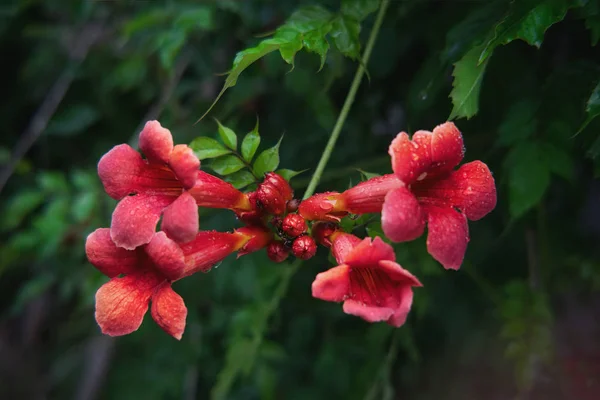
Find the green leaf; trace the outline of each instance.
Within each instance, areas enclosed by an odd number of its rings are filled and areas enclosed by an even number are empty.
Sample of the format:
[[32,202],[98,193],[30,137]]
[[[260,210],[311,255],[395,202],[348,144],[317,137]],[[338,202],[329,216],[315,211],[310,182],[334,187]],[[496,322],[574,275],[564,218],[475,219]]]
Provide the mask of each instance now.
[[528,99],[524,99],[517,102],[511,106],[506,117],[504,119],[498,130],[497,144],[503,146],[510,146],[514,144],[530,137],[535,133],[538,128],[538,121],[535,116],[538,109],[538,103]]
[[492,38],[485,45],[478,60],[479,63],[484,62],[492,53],[497,46],[508,44],[512,41],[519,39],[523,40],[529,44],[540,48],[545,31],[552,25],[563,20],[566,14],[567,10],[575,5],[573,1],[569,0],[547,0],[543,1],[535,0],[516,0],[511,3],[511,8],[503,20],[495,26]]
[[342,0],[341,9],[342,14],[353,18],[360,21],[378,9],[380,1],[378,0]]
[[518,218],[540,202],[543,197],[550,182],[550,170],[547,163],[546,155],[540,144],[532,141],[524,142],[513,148],[507,157],[505,164],[508,170],[509,186],[509,209],[512,216]]
[[293,39],[288,40],[285,44],[281,44],[279,49],[281,57],[283,58],[285,62],[294,66],[294,61],[295,55],[298,51],[302,49],[303,43],[301,35],[296,34]]
[[250,172],[246,170],[241,170],[239,171],[227,176],[225,180],[233,185],[237,189],[241,189],[251,184],[256,182],[254,175]]
[[585,120],[583,124],[579,130],[578,133],[584,130],[588,126],[590,122],[600,114],[600,81],[592,92],[587,102],[586,111],[587,115]]
[[210,167],[212,169],[217,173],[223,176],[231,174],[240,170],[246,166],[237,156],[233,155],[226,155],[217,158],[211,162]]
[[280,169],[275,171],[278,175],[282,176],[285,180],[289,182],[292,178],[302,173],[308,171],[306,170],[296,171],[289,169]]
[[183,30],[177,29],[164,32],[157,36],[155,47],[157,49],[161,63],[165,70],[169,70],[173,67],[174,61],[180,50],[183,46],[186,40],[186,34]]
[[214,29],[214,11],[211,7],[205,6],[200,6],[192,9],[184,9],[179,16],[175,19],[174,24],[176,27],[188,32],[196,29],[208,31]]
[[218,125],[218,132],[225,145],[231,149],[235,151],[237,148],[237,136],[233,130],[223,125],[217,120],[215,119]]
[[43,192],[33,191],[22,191],[11,198],[7,206],[3,211],[3,218],[1,222],[1,230],[4,231],[13,229],[19,226],[24,219],[43,203],[46,197]]
[[241,146],[241,153],[244,159],[245,160],[250,163],[256,152],[259,146],[261,140],[259,132],[259,122],[257,118],[257,120],[254,129],[244,136]]
[[453,78],[454,76],[453,88],[450,94],[452,100],[453,106],[449,119],[461,118],[465,117],[468,119],[477,114],[479,105],[479,98],[481,85],[487,64],[488,59],[478,65],[477,61],[480,51],[480,47],[474,47],[457,62],[454,65]]
[[385,236],[385,235],[382,228],[381,222],[382,221],[378,220],[368,224],[366,227],[367,235],[372,238],[379,237],[385,242],[389,244],[393,243]]
[[320,57],[320,66],[319,70],[321,70],[325,63],[327,54],[330,46],[328,42],[325,37],[331,28],[331,24],[326,24],[325,26],[315,31],[309,32],[304,35],[303,43],[304,47],[307,51],[317,53]]
[[69,107],[65,107],[63,111],[59,112],[50,122],[45,132],[49,135],[68,136],[84,133],[87,128],[88,128],[100,119],[100,113],[94,108],[90,106],[81,104]]
[[542,143],[541,148],[544,154],[545,162],[551,172],[569,181],[572,181],[574,177],[574,162],[570,154],[566,151],[564,147],[559,147],[549,143]]
[[353,59],[358,59],[360,52],[360,43],[359,39],[360,27],[359,23],[355,20],[342,16],[338,16],[333,21],[330,33],[338,50],[343,54]]
[[280,161],[279,156],[279,149],[283,136],[282,136],[276,145],[266,150],[259,154],[255,161],[253,165],[254,174],[259,177],[263,176],[265,173],[273,171],[278,167]]
[[359,171],[364,181],[375,177],[382,176],[379,174],[375,173],[371,173],[357,168],[357,171]]
[[207,137],[198,137],[191,142],[190,145],[196,156],[201,160],[219,157],[220,156],[231,153],[231,151],[223,146],[224,145],[214,139]]
[[316,5],[312,6],[303,7],[293,13],[283,26],[294,30],[303,34],[320,28],[325,24],[329,22],[332,17],[331,12],[320,6]]

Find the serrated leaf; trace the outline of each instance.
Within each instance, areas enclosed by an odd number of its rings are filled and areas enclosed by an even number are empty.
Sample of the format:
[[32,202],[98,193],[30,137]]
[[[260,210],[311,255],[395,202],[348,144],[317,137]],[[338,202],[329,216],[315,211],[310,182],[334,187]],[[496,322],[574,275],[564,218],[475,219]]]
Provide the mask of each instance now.
[[294,66],[294,59],[297,52],[303,48],[303,42],[301,37],[298,33],[293,39],[291,39],[286,43],[281,45],[279,49],[281,57],[287,63]]
[[543,1],[535,0],[519,0],[511,2],[511,8],[503,20],[495,26],[492,38],[488,40],[481,52],[478,62],[482,63],[489,57],[497,46],[508,44],[512,41],[519,39],[523,40],[529,44],[540,48],[545,31],[552,25],[561,21],[565,17],[567,10],[575,5],[573,1],[567,0],[547,0]]
[[304,35],[303,44],[305,49],[310,52],[313,52],[319,55],[320,59],[320,66],[319,70],[321,70],[325,64],[327,53],[330,47],[328,42],[325,37],[331,28],[331,24],[326,24],[323,28],[310,32]]
[[353,18],[360,21],[378,9],[380,1],[378,0],[342,0],[341,9],[342,14]]
[[509,209],[512,216],[518,218],[540,202],[543,197],[550,182],[550,170],[548,166],[544,152],[539,143],[531,141],[529,142],[524,142],[513,148],[507,157],[505,164],[508,171],[509,183]]
[[216,140],[208,137],[198,137],[191,142],[189,146],[194,152],[197,157],[201,160],[219,157],[228,154],[232,152],[228,149],[225,146]]
[[218,132],[225,145],[231,149],[235,151],[237,148],[237,136],[233,130],[223,125],[219,121],[215,119],[218,125]]
[[242,189],[251,184],[255,182],[255,178],[252,173],[246,170],[240,170],[240,171],[233,173],[225,178],[225,180],[233,185],[237,189]]
[[226,155],[217,158],[212,161],[210,165],[210,168],[220,175],[225,176],[231,174],[240,170],[246,166],[237,156],[233,155]]
[[256,152],[259,146],[261,140],[260,135],[258,130],[259,128],[259,122],[257,119],[254,129],[247,134],[245,136],[242,142],[241,147],[241,153],[243,157],[246,161],[250,163]]
[[275,171],[275,173],[279,174],[281,176],[287,181],[289,182],[292,178],[302,173],[308,171],[306,170],[296,171],[289,169],[280,169]]
[[360,43],[359,39],[360,27],[359,23],[355,20],[341,16],[337,16],[332,22],[332,27],[330,33],[336,47],[341,53],[353,59],[358,59],[360,52]]
[[454,77],[453,86],[450,96],[452,100],[453,106],[449,119],[461,118],[465,117],[468,119],[474,116],[478,112],[479,100],[481,85],[487,64],[487,59],[482,63],[478,65],[477,61],[480,53],[480,46],[473,48],[460,60],[454,64],[453,77]]
[[263,176],[265,173],[273,171],[278,167],[280,159],[279,158],[279,149],[283,136],[282,136],[276,145],[266,150],[259,154],[254,163],[253,168],[255,176]]
[[584,130],[589,124],[595,118],[600,115],[600,81],[597,86],[593,90],[587,102],[586,109],[587,116],[583,124],[579,130],[578,133]]

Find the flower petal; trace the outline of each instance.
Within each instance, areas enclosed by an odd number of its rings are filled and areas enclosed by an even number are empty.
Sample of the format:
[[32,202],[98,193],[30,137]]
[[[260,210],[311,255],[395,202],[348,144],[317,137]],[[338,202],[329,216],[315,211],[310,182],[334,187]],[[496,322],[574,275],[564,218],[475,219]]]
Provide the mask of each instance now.
[[462,160],[464,153],[463,139],[460,132],[452,122],[447,122],[436,127],[433,132],[425,131],[416,131],[411,141],[405,132],[401,132],[392,142],[389,149],[393,170],[397,177],[407,184],[413,183],[426,177],[439,176],[452,170]]
[[128,196],[121,200],[113,212],[111,226],[111,237],[117,246],[132,250],[139,246],[147,243],[151,240],[162,211],[171,203],[175,200],[175,197],[162,195],[153,196],[144,194],[140,194],[133,196]]
[[395,261],[395,254],[393,248],[379,237],[375,237],[375,239],[367,238],[363,239],[345,258],[344,262],[354,268],[367,268],[376,266],[381,260],[386,260]]
[[451,180],[455,182],[455,186],[458,190],[455,193],[455,199],[454,204],[460,208],[470,220],[477,220],[482,218],[495,208],[497,200],[495,181],[489,169],[486,164],[480,161],[473,161],[462,166],[455,172],[451,176]]
[[198,206],[212,208],[222,208],[246,210],[248,211],[253,209],[247,196],[236,188],[231,184],[217,177],[200,170],[197,172],[197,179],[193,188],[188,191],[194,198]]
[[177,242],[183,243],[193,240],[198,232],[199,228],[199,219],[198,208],[194,198],[187,192],[185,192],[164,210],[161,228],[169,237]]
[[137,251],[127,250],[116,246],[110,236],[110,229],[106,228],[100,228],[89,234],[86,240],[85,249],[88,260],[99,270],[104,274],[111,278],[120,274],[128,274],[138,270],[139,260]]
[[361,239],[351,234],[342,231],[338,231],[331,235],[332,246],[331,244],[331,251],[337,262],[340,264],[344,263],[346,258],[358,244],[362,242]]
[[398,188],[388,193],[385,199],[382,211],[382,225],[383,231],[388,238],[395,242],[401,242],[413,240],[422,235],[425,225],[425,215],[416,197],[406,188]]
[[165,164],[169,162],[169,158],[172,150],[173,150],[173,139],[171,133],[168,129],[162,127],[158,121],[147,121],[139,137],[139,146],[141,150],[150,162]]
[[170,283],[165,282],[158,287],[152,296],[151,314],[156,323],[167,333],[178,340],[181,340],[186,324],[187,309],[181,296],[174,292]]
[[312,296],[319,299],[327,301],[339,302],[345,300],[348,295],[350,285],[349,276],[349,265],[340,265],[318,274],[312,284]]
[[107,194],[115,199],[120,199],[128,195],[137,191],[136,178],[145,170],[145,164],[139,153],[127,144],[123,144],[114,147],[99,160],[98,167],[98,174]]
[[411,287],[407,285],[402,285],[397,288],[397,292],[395,298],[399,302],[397,306],[393,309],[393,314],[386,322],[390,325],[395,327],[399,327],[403,325],[406,321],[407,317],[412,305],[413,297],[413,293]]
[[145,247],[145,251],[157,270],[169,280],[176,280],[181,276],[185,268],[184,254],[180,247],[172,240],[167,237],[165,233],[161,231],[154,234],[151,241]]
[[95,317],[103,333],[112,336],[119,336],[128,334],[138,329],[148,308],[148,302],[155,288],[164,280],[156,274],[152,273],[130,274],[121,278],[113,278],[99,289],[96,294],[96,308]]
[[463,261],[469,239],[467,220],[464,214],[457,211],[450,207],[446,208],[430,206],[425,209],[428,215],[428,227],[427,248],[430,255],[435,259],[442,264],[445,269],[451,269],[458,270]]
[[380,269],[386,273],[390,278],[396,281],[405,283],[410,286],[422,286],[421,282],[412,274],[397,263],[393,261],[385,260],[381,260],[378,264]]
[[169,165],[183,186],[188,189],[194,186],[195,184],[200,166],[200,162],[192,150],[186,145],[176,145],[171,153],[169,161]]
[[361,302],[352,299],[348,299],[344,301],[343,307],[343,311],[347,314],[354,315],[359,317],[369,322],[373,322],[386,321],[394,314],[394,309],[387,307],[369,306]]

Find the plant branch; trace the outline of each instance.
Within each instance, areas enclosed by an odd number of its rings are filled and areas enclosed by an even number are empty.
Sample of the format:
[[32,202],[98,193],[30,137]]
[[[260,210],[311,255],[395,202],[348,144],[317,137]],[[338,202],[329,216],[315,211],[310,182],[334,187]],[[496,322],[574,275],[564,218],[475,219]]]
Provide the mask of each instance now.
[[382,0],[378,14],[371,32],[364,52],[341,111],[335,124],[327,144],[324,150],[306,191],[303,198],[305,199],[309,197],[314,193],[335,146],[344,124],[351,108],[353,104],[359,87],[366,70],[367,65],[385,15],[386,10],[389,4],[389,0]]

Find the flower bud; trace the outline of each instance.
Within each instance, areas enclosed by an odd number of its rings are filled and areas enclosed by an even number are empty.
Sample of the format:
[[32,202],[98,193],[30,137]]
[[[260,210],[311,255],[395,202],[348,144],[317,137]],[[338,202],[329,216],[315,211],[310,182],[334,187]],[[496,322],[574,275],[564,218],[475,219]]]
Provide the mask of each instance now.
[[257,193],[257,199],[267,212],[277,215],[283,214],[286,209],[286,203],[293,198],[293,192],[288,182],[278,174],[270,172],[265,175],[264,181],[258,186]]
[[329,222],[318,222],[313,225],[311,231],[312,235],[318,243],[326,247],[330,247],[332,243],[330,236],[334,233],[339,230],[339,226],[333,223]]
[[305,260],[312,258],[316,254],[317,248],[316,244],[313,238],[309,236],[305,235],[299,237],[295,239],[292,245],[292,253],[298,258]]
[[282,225],[282,229],[284,233],[290,237],[296,237],[304,233],[307,229],[307,225],[303,217],[298,214],[288,214],[283,220]]
[[256,192],[245,193],[247,197],[250,204],[251,210],[249,211],[240,211],[236,212],[238,218],[247,225],[261,225],[264,212],[264,210],[258,205],[257,198],[258,197]]
[[277,263],[283,262],[289,256],[290,250],[286,247],[282,241],[272,241],[267,248],[267,254],[269,258],[273,261]]
[[293,199],[289,201],[288,201],[286,205],[287,212],[292,213],[297,211],[301,201],[298,199]]

